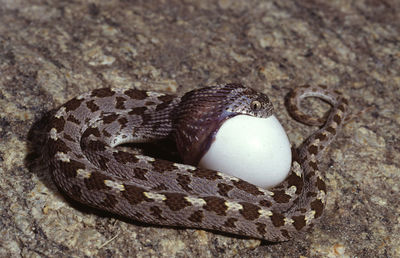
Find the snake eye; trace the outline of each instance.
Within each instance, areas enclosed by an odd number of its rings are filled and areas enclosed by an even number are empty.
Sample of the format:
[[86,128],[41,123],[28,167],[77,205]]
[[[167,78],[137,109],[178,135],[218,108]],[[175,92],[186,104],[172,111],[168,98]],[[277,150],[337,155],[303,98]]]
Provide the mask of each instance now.
[[255,111],[259,111],[261,109],[262,105],[260,101],[255,100],[253,101],[252,101],[250,105],[252,110]]

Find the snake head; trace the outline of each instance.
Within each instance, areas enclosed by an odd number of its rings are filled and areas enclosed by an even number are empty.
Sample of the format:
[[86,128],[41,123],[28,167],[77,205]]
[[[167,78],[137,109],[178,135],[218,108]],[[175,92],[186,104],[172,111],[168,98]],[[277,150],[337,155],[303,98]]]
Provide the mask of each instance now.
[[232,83],[230,84],[201,88],[197,90],[190,91],[183,96],[179,104],[172,113],[172,118],[174,131],[173,135],[179,152],[185,164],[196,165],[211,146],[220,127],[226,120],[237,115],[247,115],[262,118],[267,118],[273,114],[273,106],[269,99],[266,95],[246,87],[241,84]]

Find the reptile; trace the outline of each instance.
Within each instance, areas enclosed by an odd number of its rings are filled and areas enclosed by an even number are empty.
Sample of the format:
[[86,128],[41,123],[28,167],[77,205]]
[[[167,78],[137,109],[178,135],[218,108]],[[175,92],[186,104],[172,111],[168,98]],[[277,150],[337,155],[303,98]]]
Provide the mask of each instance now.
[[[47,138],[45,146],[45,157],[54,182],[61,191],[73,199],[85,205],[150,224],[206,229],[275,242],[288,240],[311,228],[321,218],[326,198],[326,187],[318,167],[318,162],[323,152],[339,132],[347,113],[348,101],[339,92],[330,90],[325,86],[298,86],[289,94],[286,102],[289,113],[297,120],[307,125],[317,125],[321,128],[308,137],[294,152],[291,170],[287,178],[279,185],[270,189],[263,189],[238,178],[215,171],[197,167],[198,161],[211,145],[216,132],[224,121],[237,115],[247,115],[264,118],[274,114],[273,106],[266,95],[236,82],[192,90],[180,97],[161,93],[135,89],[101,88],[90,91],[74,98],[59,107],[51,117],[47,126]],[[157,141],[166,138],[173,139],[184,163],[177,163],[131,152],[116,147],[124,143]],[[317,97],[332,105],[326,118],[316,118],[301,111],[300,102],[307,97]]]

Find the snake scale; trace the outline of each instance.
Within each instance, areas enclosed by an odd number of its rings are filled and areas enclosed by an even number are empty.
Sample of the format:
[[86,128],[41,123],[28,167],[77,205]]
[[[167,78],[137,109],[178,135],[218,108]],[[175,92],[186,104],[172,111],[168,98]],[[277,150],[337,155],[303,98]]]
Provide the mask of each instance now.
[[[326,188],[317,165],[322,152],[336,136],[345,117],[348,102],[339,92],[329,90],[324,86],[306,86],[298,87],[288,95],[287,102],[288,110],[294,118],[306,124],[321,126],[295,152],[290,173],[284,182],[270,190],[262,189],[245,181],[219,172],[196,167],[196,163],[212,142],[212,137],[225,120],[238,114],[266,117],[272,114],[273,108],[267,96],[239,84],[227,84],[193,90],[180,97],[135,89],[115,89],[107,88],[97,89],[74,98],[57,109],[48,124],[45,156],[54,181],[60,190],[78,202],[135,220],[152,224],[207,229],[276,242],[288,240],[302,231],[310,229],[315,221],[320,218],[324,207]],[[179,164],[143,155],[133,154],[115,146],[129,142],[145,142],[168,138],[174,139],[181,156],[191,165]],[[311,117],[300,110],[300,101],[306,97],[319,97],[332,106],[326,119]]]

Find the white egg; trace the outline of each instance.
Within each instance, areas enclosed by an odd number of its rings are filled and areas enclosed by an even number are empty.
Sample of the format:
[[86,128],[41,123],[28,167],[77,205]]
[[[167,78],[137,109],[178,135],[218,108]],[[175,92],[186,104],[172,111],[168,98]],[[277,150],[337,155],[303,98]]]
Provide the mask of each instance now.
[[215,139],[210,148],[202,158],[199,163],[200,167],[216,170],[242,179],[263,188],[268,188],[276,185],[280,183],[286,178],[289,173],[292,159],[291,154],[290,142],[283,128],[275,116],[267,118],[259,118],[243,115],[238,115],[224,122],[216,134]]

